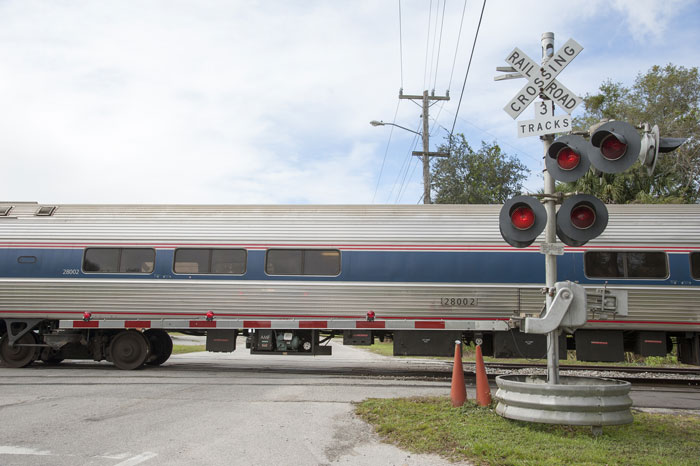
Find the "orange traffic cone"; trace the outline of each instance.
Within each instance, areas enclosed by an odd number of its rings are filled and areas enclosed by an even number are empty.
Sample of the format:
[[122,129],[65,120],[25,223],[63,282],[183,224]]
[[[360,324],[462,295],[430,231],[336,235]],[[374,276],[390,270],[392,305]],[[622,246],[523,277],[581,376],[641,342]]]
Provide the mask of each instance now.
[[455,351],[454,362],[451,386],[451,399],[453,408],[461,406],[465,403],[467,397],[464,376],[464,372],[462,363],[461,346],[462,342],[458,339],[455,343]]
[[491,402],[491,395],[483,359],[481,347],[479,344],[476,348],[476,400],[478,405],[483,406],[488,406]]

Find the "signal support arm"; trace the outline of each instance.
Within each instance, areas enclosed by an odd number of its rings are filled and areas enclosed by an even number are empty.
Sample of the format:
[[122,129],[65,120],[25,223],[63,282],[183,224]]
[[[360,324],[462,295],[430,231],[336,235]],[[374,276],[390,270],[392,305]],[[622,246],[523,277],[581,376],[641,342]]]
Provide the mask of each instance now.
[[550,306],[542,317],[528,317],[524,319],[523,328],[524,333],[545,334],[549,333],[560,327],[574,328],[582,326],[586,323],[586,295],[585,290],[582,286],[569,281],[555,283],[556,294]]

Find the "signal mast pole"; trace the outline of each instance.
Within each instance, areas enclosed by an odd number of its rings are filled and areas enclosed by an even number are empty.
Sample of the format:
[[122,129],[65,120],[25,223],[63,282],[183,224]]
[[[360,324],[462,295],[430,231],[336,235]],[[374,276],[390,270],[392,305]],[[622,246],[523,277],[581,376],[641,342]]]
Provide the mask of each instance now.
[[[545,164],[544,175],[545,208],[547,213],[547,223],[545,229],[545,241],[547,245],[545,259],[546,305],[549,310],[553,300],[555,283],[557,278],[557,256],[554,252],[556,240],[556,201],[554,196],[555,192],[555,180],[547,170]],[[547,334],[547,382],[551,384],[559,384],[559,330],[556,329]],[[541,42],[542,48],[542,66],[550,59],[554,50],[554,33],[547,32],[542,34]],[[543,142],[544,157],[548,157],[548,151],[554,139],[553,135],[549,134],[540,137]],[[552,105],[552,116],[554,114]]]

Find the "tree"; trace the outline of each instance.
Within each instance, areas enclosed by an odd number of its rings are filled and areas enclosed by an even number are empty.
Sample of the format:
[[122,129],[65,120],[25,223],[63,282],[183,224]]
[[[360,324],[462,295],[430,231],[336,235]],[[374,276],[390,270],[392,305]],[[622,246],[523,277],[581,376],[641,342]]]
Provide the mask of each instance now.
[[[529,172],[524,165],[515,158],[502,153],[500,148],[496,143],[488,144],[482,141],[482,146],[476,153],[468,144],[463,134],[458,134],[453,140],[450,157],[439,159],[432,168],[431,177],[432,181],[431,187],[435,193],[435,202],[446,204],[485,204],[502,203],[511,197],[521,192],[523,182]],[[441,145],[437,151],[448,152],[448,145]]]
[[585,130],[602,119],[623,120],[635,125],[645,122],[658,125],[662,137],[684,137],[689,138],[680,148],[670,154],[662,154],[653,174],[649,176],[645,167],[638,163],[624,173],[611,175],[607,174],[599,178],[591,172],[573,183],[562,183],[557,189],[563,191],[577,191],[592,194],[609,203],[692,203],[700,201],[700,76],[696,67],[690,69],[669,64],[664,67],[654,66],[645,74],[639,74],[631,88],[608,80],[601,84],[598,94],[584,97],[585,115],[575,120],[574,125],[576,129]]

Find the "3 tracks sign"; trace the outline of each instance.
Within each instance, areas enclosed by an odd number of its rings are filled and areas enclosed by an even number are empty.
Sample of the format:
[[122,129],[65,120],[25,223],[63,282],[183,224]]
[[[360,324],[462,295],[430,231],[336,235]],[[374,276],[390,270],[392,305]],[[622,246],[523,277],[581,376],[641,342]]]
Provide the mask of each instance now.
[[497,71],[509,71],[514,73],[496,79],[510,79],[521,77],[527,79],[527,84],[505,105],[504,110],[515,120],[539,96],[544,96],[565,111],[569,115],[563,116],[553,116],[547,109],[546,102],[541,102],[537,110],[535,119],[518,122],[518,137],[525,137],[571,131],[571,113],[583,100],[572,92],[556,78],[563,70],[584,48],[573,39],[569,40],[541,66],[516,46],[504,59],[511,67],[498,67]]

